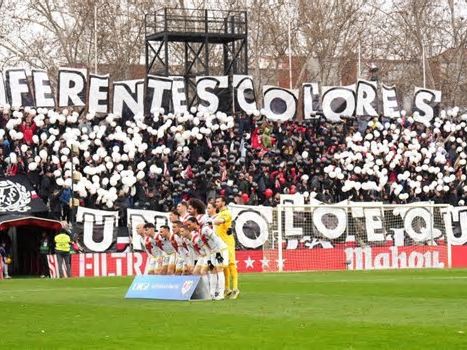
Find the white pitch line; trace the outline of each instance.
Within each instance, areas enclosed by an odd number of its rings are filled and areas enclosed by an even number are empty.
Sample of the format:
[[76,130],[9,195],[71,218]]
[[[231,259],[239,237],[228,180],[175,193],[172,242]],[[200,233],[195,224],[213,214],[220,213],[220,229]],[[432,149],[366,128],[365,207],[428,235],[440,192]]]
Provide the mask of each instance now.
[[67,290],[97,290],[103,290],[121,288],[119,287],[85,287],[87,288],[81,287],[76,287],[78,288],[70,287],[66,287],[62,288],[53,288],[33,289],[14,289],[0,290],[0,293],[24,292],[46,292],[50,291]]
[[441,276],[439,277],[414,277],[406,278],[408,277],[374,278],[348,279],[332,279],[328,280],[322,279],[316,280],[312,280],[292,281],[291,283],[305,284],[320,283],[343,283],[366,282],[370,283],[387,282],[405,282],[410,281],[439,280],[452,280],[461,279],[459,280],[467,279],[467,276]]
[[[297,282],[300,283],[354,283],[354,282],[358,283],[362,282],[375,283],[403,282],[412,281],[421,281],[448,280],[452,280],[461,279],[459,280],[467,279],[467,275],[466,277],[429,277],[421,278],[423,277],[417,278],[398,278],[376,279],[370,279],[372,278],[364,279],[352,279],[330,280],[318,280],[306,282]],[[296,281],[292,283],[297,283]]]

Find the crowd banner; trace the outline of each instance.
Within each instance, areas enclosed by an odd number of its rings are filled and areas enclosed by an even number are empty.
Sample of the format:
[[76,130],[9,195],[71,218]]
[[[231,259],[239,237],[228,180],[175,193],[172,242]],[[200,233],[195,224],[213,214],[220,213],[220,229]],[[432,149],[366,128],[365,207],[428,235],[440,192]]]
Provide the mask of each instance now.
[[34,102],[33,97],[31,90],[25,70],[20,68],[14,69],[7,69],[5,73],[6,79],[6,87],[8,100],[11,106],[17,107],[24,106],[34,106]]
[[186,89],[185,82],[184,78],[179,76],[173,76],[169,78],[173,79],[172,80],[172,93],[170,97],[173,108],[172,112],[176,114],[184,114],[188,110],[187,101]]
[[[306,201],[304,196],[300,194],[281,195],[280,206],[275,208],[270,207],[229,204],[229,208],[232,214],[233,222],[232,226],[239,250],[266,249],[277,247],[278,234],[282,232],[282,239],[287,250],[318,247],[331,249],[342,243],[378,245],[383,243],[399,247],[410,245],[432,245],[449,243],[454,246],[467,245],[467,206],[456,206],[433,204],[429,202],[422,202],[400,205],[387,205],[380,202],[356,202],[348,201],[327,205],[311,198]],[[163,225],[170,225],[169,213],[147,210],[127,209],[128,228],[118,227],[118,212],[90,209],[79,206],[77,216],[77,225],[73,228],[86,252],[122,252],[130,247],[132,251],[142,251],[141,241],[136,232],[137,224],[154,223],[157,229]]]
[[231,109],[232,98],[229,86],[229,81],[228,76],[200,76],[196,78],[196,89],[199,102],[198,110],[203,113],[207,112],[213,114],[217,112],[221,112],[228,113]]
[[42,70],[32,70],[32,76],[33,88],[34,92],[35,104],[37,107],[50,108],[54,108],[56,105],[54,95],[52,91],[51,83],[48,76],[47,72]]
[[414,118],[416,121],[429,123],[435,116],[435,111],[438,111],[441,100],[441,91],[425,89],[426,88],[415,88],[413,108]]
[[[57,91],[53,91],[46,71],[32,70],[32,88],[29,84],[26,71],[21,68],[12,68],[4,71],[5,81],[0,78],[0,105],[9,104],[14,107],[25,106],[53,108],[56,104],[60,107],[85,107],[88,98],[89,111],[97,113],[112,113],[125,119],[151,112],[156,114],[162,109],[167,113],[184,114],[187,110],[187,93],[184,79],[180,76],[162,77],[148,75],[143,79],[114,82],[110,92],[109,83],[111,77],[107,75],[90,74],[86,69],[60,67],[58,74],[58,84]],[[263,86],[263,106],[259,109],[254,92],[254,82],[251,76],[243,75],[234,75],[231,80],[228,76],[196,76],[196,88],[198,105],[192,106],[201,113],[232,112],[243,112],[249,115],[258,115],[260,109],[267,118],[276,121],[284,121],[291,120],[297,116],[299,91],[272,86]],[[324,116],[327,121],[338,122],[343,117],[376,117],[381,110],[386,117],[393,118],[401,116],[396,88],[372,81],[360,80],[349,86],[320,86],[315,82],[308,82],[302,85],[303,118],[308,119]],[[412,108],[418,122],[429,123],[433,120],[442,100],[442,91],[415,87]]]
[[295,118],[298,106],[298,90],[291,90],[273,86],[263,86],[263,95],[264,107],[261,112],[269,119],[275,121],[289,121]]
[[233,75],[233,83],[235,99],[235,111],[242,111],[250,115],[257,113],[257,108],[255,92],[254,88],[254,84],[252,76],[246,75]]
[[270,207],[258,206],[236,205],[230,204],[229,208],[232,214],[233,226],[238,247],[242,247],[245,249],[252,249],[261,247],[270,239],[270,228],[273,223],[273,208]]
[[328,86],[324,86],[322,89],[322,104],[323,114],[327,120],[333,122],[337,122],[341,121],[341,117],[345,116],[349,117],[354,115],[356,108],[356,102],[355,89],[352,87]]
[[397,118],[401,116],[400,110],[398,104],[396,88],[394,86],[390,86],[383,84],[381,86],[381,92],[383,103],[383,115],[389,118]]
[[29,215],[47,211],[47,207],[34,190],[28,177],[24,175],[18,175],[5,178],[0,178],[0,215],[10,215],[14,214]]
[[118,231],[118,211],[106,211],[81,207],[78,207],[76,218],[76,223],[73,228],[74,232],[82,244],[83,248],[86,252],[97,252],[116,251]]
[[151,223],[155,224],[157,230],[163,225],[169,225],[169,217],[168,213],[149,210],[127,209],[128,226],[132,244],[133,250],[138,251],[143,250],[141,240],[138,236],[136,229],[137,225],[140,224]]
[[61,66],[58,75],[58,107],[83,107],[86,105],[87,87],[87,69],[62,68]]
[[113,83],[113,98],[112,109],[113,113],[119,116],[124,120],[129,120],[135,116],[144,114],[144,79],[136,79],[138,80],[118,81]]
[[57,255],[53,254],[53,255],[49,254],[51,255],[47,255],[47,259],[49,270],[49,274],[50,278],[54,279],[71,277],[71,271],[68,271],[66,264],[67,263],[63,260],[62,259],[62,264],[60,267],[58,260]]
[[[125,276],[133,276],[144,275],[148,273],[150,261],[146,252],[109,252],[105,253],[83,253],[71,255],[71,277],[102,277]],[[254,250],[238,250],[236,256],[238,269],[240,273],[249,272],[277,271],[276,263],[277,257],[277,250],[270,250],[256,249]],[[58,277],[58,270],[56,266],[56,261],[49,259],[49,268],[53,271],[57,271],[57,279]]]
[[150,109],[145,111],[147,113],[148,111],[157,114],[162,111],[168,113],[173,111],[171,100],[172,91],[173,87],[173,79],[164,77],[149,75],[147,77],[147,85],[145,106],[146,106]]
[[104,75],[90,74],[89,79],[89,86],[88,107],[90,112],[107,114],[109,111],[109,91],[110,75]]
[[378,113],[377,94],[377,83],[373,81],[359,80],[357,84],[357,92],[356,113],[356,117],[366,117],[364,116],[376,117],[380,114]]
[[320,88],[319,83],[305,83],[302,88],[303,90],[303,115],[305,120],[312,119],[316,118],[318,114],[322,112],[321,100],[320,95]]

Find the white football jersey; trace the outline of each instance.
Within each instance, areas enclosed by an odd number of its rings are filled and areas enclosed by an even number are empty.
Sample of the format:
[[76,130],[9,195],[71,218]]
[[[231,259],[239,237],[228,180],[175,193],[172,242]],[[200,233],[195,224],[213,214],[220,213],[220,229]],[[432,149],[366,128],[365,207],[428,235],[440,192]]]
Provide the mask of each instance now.
[[147,253],[154,257],[158,257],[162,255],[163,253],[163,249],[162,251],[161,246],[158,242],[158,238],[157,235],[153,238],[149,237],[145,237],[143,241],[143,246],[144,246]]
[[207,238],[207,241],[213,253],[227,248],[227,246],[223,240],[216,234],[212,228],[208,226],[204,226],[201,231],[202,235]]
[[211,254],[219,251],[223,249],[227,248],[226,244],[218,237],[210,227],[206,226],[199,231],[194,231],[192,234],[192,244],[195,251],[199,256],[207,256]]
[[161,248],[165,253],[169,255],[175,253],[176,253],[176,247],[174,247],[172,237],[168,238],[168,239],[164,237],[160,236],[161,242]]
[[186,249],[188,256],[194,257],[193,256],[197,255],[193,246],[192,240],[191,239],[183,238],[184,246]]
[[186,220],[191,216],[187,211],[185,214],[180,216],[180,218],[179,218],[182,223],[186,222]]
[[190,249],[188,245],[188,240],[186,240],[182,237],[180,235],[174,234],[173,233],[172,240],[172,246],[173,244],[175,249],[176,247],[177,254],[181,255],[182,256],[189,256],[191,250]]
[[207,222],[209,218],[207,214],[198,214],[196,218],[201,228],[202,227],[207,223]]

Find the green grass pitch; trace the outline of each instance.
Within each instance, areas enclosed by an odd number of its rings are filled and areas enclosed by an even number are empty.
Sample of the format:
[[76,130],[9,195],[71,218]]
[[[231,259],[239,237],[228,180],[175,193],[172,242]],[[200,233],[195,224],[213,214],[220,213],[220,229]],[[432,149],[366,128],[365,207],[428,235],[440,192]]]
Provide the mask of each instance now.
[[125,300],[124,296],[132,278],[72,279],[62,280],[19,279],[0,281],[0,349],[150,349],[400,349],[467,349],[467,270],[400,270],[392,271],[262,274],[240,274],[241,294],[239,300],[184,302]]

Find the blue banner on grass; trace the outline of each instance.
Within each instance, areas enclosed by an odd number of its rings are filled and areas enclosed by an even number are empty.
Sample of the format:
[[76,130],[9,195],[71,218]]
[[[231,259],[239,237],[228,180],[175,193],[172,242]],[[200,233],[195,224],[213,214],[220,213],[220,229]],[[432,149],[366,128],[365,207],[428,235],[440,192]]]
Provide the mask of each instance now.
[[201,299],[209,299],[209,294],[206,286],[204,286],[200,279],[200,276],[173,276],[151,275],[141,275],[135,277],[125,297],[125,298],[148,299],[180,300]]

